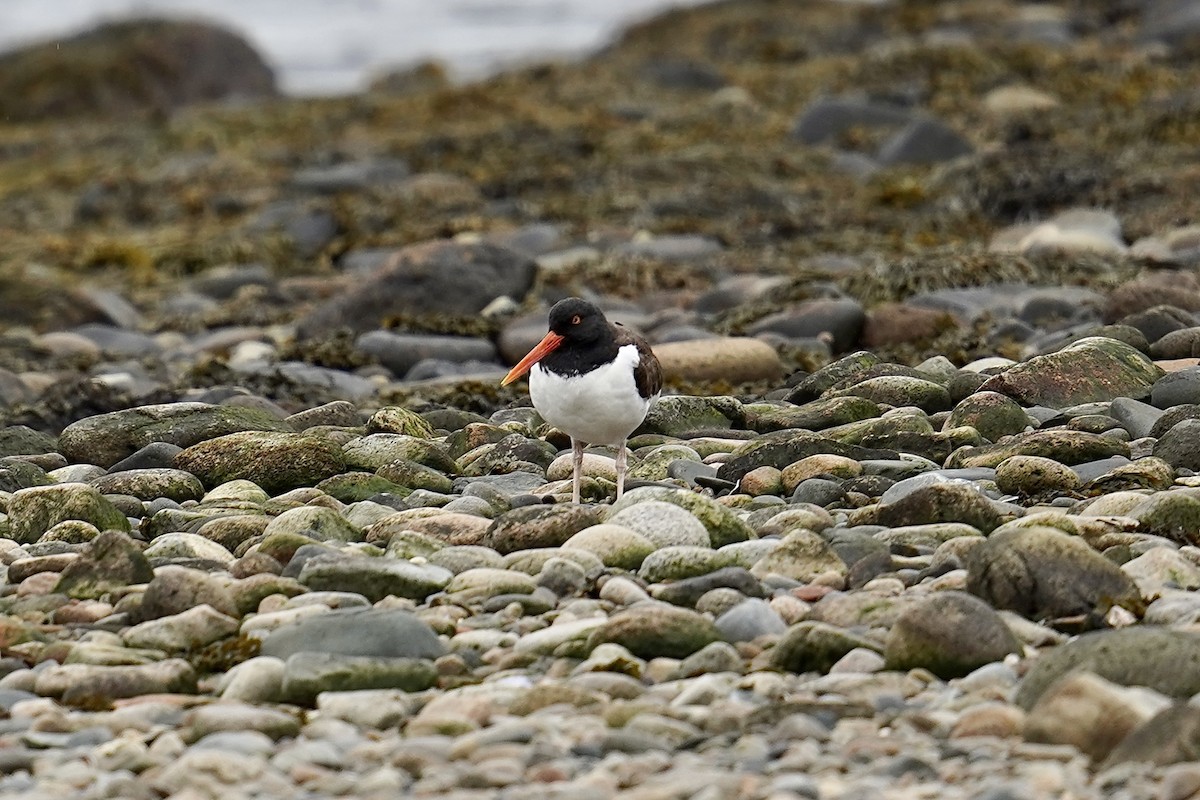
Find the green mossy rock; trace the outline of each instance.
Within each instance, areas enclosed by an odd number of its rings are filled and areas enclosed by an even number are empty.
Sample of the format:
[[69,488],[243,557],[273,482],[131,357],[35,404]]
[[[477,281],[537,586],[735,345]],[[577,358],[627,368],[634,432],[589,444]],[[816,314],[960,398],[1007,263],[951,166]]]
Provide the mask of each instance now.
[[277,494],[294,488],[312,486],[327,478],[345,471],[346,466],[341,447],[331,440],[306,434],[260,431],[247,431],[218,437],[190,446],[175,456],[175,466],[196,476],[208,487],[214,487],[229,481],[242,479],[251,481],[269,494]]
[[245,407],[186,402],[142,406],[85,418],[67,426],[59,436],[58,449],[69,461],[95,464],[106,468],[152,442],[166,442],[186,448],[201,442],[241,431],[290,431],[289,425],[264,410]]
[[14,493],[8,503],[9,536],[21,544],[33,544],[50,528],[64,520],[81,520],[90,523],[100,530],[112,529],[122,531],[130,531],[130,524],[125,515],[91,485],[79,483],[69,483],[23,489]]

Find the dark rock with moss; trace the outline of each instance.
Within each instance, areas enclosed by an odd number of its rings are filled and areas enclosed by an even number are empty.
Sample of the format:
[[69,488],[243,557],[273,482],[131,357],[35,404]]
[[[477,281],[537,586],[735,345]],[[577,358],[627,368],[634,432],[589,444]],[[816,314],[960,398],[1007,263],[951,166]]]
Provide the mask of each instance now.
[[1069,466],[1100,460],[1114,456],[1129,457],[1129,445],[1125,442],[1098,434],[1066,429],[1048,429],[1032,431],[1015,435],[999,443],[974,447],[964,447],[954,452],[946,462],[945,467],[953,468],[996,467],[1010,457],[1020,455],[1044,457]]
[[663,397],[651,407],[636,433],[659,433],[684,438],[689,435],[701,432],[709,433],[729,429],[742,420],[743,416],[741,405],[734,397],[707,397],[679,395]]
[[299,322],[298,333],[303,338],[314,338],[341,328],[359,332],[381,327],[385,320],[398,314],[439,314],[473,317],[497,296],[523,298],[532,286],[536,269],[532,261],[512,251],[489,244],[464,244],[448,241],[432,241],[413,245],[394,251],[371,274],[348,280],[341,293],[320,305]]
[[82,551],[79,558],[63,569],[54,590],[76,599],[96,599],[120,590],[129,585],[148,583],[154,576],[149,562],[142,553],[142,549],[125,533],[113,530],[100,532]]
[[1021,683],[1015,699],[1018,705],[1028,710],[1054,682],[1071,671],[1084,669],[1120,685],[1146,687],[1175,698],[1186,699],[1200,691],[1200,634],[1157,626],[1136,626],[1122,629],[1088,633],[1050,650],[1039,657]]
[[859,351],[844,356],[799,380],[785,398],[790,402],[800,404],[818,399],[828,390],[846,381],[850,381],[866,372],[869,368],[881,363],[881,359],[873,353],[866,351]]
[[359,656],[317,652],[299,652],[287,659],[282,683],[282,699],[289,703],[311,706],[321,692],[344,692],[377,689],[396,689],[408,692],[418,692],[434,686],[437,676],[433,662],[427,659]]
[[987,391],[978,391],[963,399],[955,406],[945,424],[946,428],[965,426],[974,427],[983,437],[991,442],[995,442],[1004,436],[1018,434],[1030,427],[1031,421],[1019,404],[1011,398],[997,392]]
[[324,479],[343,472],[346,464],[341,447],[333,440],[305,434],[258,431],[247,431],[213,438],[187,448],[175,457],[175,466],[196,476],[209,488],[229,481],[242,479],[251,481],[272,494],[303,486],[313,485]]
[[792,626],[784,633],[771,652],[771,664],[776,668],[796,673],[813,672],[825,673],[840,659],[853,650],[861,648],[877,651],[883,650],[881,644],[852,631],[821,621],[804,621]]
[[739,447],[718,469],[718,477],[725,480],[738,480],[749,471],[761,466],[773,466],[781,470],[796,461],[817,454],[829,454],[838,455],[861,461],[871,459],[893,459],[899,456],[894,451],[880,450],[849,445],[803,430],[789,429],[766,434]]
[[586,506],[529,506],[514,509],[496,517],[479,543],[493,549],[502,554],[537,548],[561,546],[575,534],[602,521],[601,512],[597,509]]
[[14,493],[8,503],[10,537],[21,543],[32,543],[53,526],[65,520],[81,520],[91,523],[101,530],[109,529],[129,531],[130,525],[127,517],[96,489],[88,484],[68,483],[22,489]]
[[941,482],[920,488],[893,502],[885,503],[879,507],[876,519],[878,523],[890,527],[896,527],[951,522],[964,523],[986,533],[1000,525],[1004,518],[988,498],[972,485],[958,482]]
[[57,451],[57,438],[44,432],[35,430],[25,425],[14,425],[0,428],[0,457],[19,455],[34,455],[53,452]]
[[1137,522],[1139,531],[1164,537],[1185,545],[1200,545],[1200,499],[1194,490],[1183,489],[1175,491],[1163,491],[1150,496],[1129,511],[1129,516]]
[[968,594],[955,591],[938,592],[902,613],[890,630],[884,652],[887,668],[901,670],[924,668],[944,679],[960,677],[984,665],[1003,660],[1009,653],[1021,653],[1020,643],[995,611],[985,602]]
[[313,591],[348,591],[360,593],[372,602],[376,602],[390,595],[421,600],[445,587],[452,575],[448,571],[432,565],[419,565],[386,557],[348,556],[333,554],[314,557],[305,562],[299,574],[299,581]]
[[761,433],[794,428],[818,431],[878,417],[883,411],[874,400],[852,394],[845,396],[838,396],[819,399],[797,406],[761,403],[745,404],[743,408],[746,419],[746,426],[752,430]]
[[206,22],[160,19],[137,19],[107,23],[77,35],[12,51],[0,57],[0,118],[16,121],[101,115],[115,117],[141,112],[166,113],[190,104],[230,99],[268,98],[277,95],[273,71],[244,39],[229,30]]
[[997,532],[983,543],[967,551],[966,560],[968,571],[967,589],[996,608],[1012,610],[1034,620],[1082,615],[1100,619],[1112,607],[1121,606],[1139,614],[1145,609],[1145,603],[1132,579],[1116,565],[1079,539],[1052,528],[1034,527]]
[[520,434],[511,434],[500,441],[480,447],[460,459],[461,474],[467,477],[475,477],[519,471],[527,464],[546,470],[557,455],[557,448],[546,442],[528,438]]
[[401,498],[410,494],[412,490],[391,481],[381,475],[364,472],[349,472],[329,477],[317,484],[317,488],[344,503],[350,503],[366,500],[376,495],[387,493]]
[[108,467],[153,442],[166,442],[185,448],[203,441],[240,431],[288,431],[290,427],[270,413],[259,409],[234,406],[220,406],[201,403],[169,403],[157,405],[143,406],[88,417],[66,427],[59,436],[59,449],[69,460]]
[[179,502],[190,500],[200,500],[204,494],[204,488],[200,480],[190,473],[181,470],[165,468],[155,468],[120,471],[92,479],[89,483],[104,494],[118,494],[132,496],[142,500],[153,500],[157,498],[166,498]]
[[32,463],[14,459],[0,462],[0,491],[9,492],[15,492],[21,489],[48,485],[54,482],[43,469]]
[[934,412],[951,409],[952,405],[950,395],[944,387],[930,380],[904,375],[887,375],[868,379],[831,394],[830,396],[851,395],[865,398],[875,403],[884,404],[895,407],[914,406],[928,412]]

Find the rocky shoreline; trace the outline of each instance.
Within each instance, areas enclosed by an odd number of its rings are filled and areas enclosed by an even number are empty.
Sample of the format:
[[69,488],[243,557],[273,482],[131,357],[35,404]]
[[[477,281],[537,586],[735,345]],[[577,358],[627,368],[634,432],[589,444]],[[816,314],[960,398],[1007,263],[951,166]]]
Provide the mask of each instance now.
[[[857,4],[735,0],[652,19],[585,63],[530,68],[467,86],[449,86],[428,68],[355,98],[180,108],[168,102],[118,121],[93,108],[88,124],[11,119],[0,126],[0,401],[0,795],[13,798],[414,797],[845,799],[1190,798],[1200,792],[1195,740],[1200,688],[1200,236],[1195,209],[1195,3],[1119,7],[981,2]],[[547,304],[566,294],[584,294],[648,337],[663,363],[668,391],[630,441],[630,491],[615,503],[612,451],[588,451],[582,505],[571,505],[569,443],[498,379],[544,333]]]

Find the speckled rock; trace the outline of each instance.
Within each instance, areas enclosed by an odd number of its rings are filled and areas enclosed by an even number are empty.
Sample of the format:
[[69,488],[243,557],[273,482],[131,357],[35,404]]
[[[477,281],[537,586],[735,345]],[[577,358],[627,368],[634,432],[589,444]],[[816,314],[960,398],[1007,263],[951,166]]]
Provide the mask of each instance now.
[[148,583],[155,575],[141,549],[126,533],[111,530],[102,532],[84,548],[78,559],[63,570],[54,591],[79,599],[96,599],[132,584]]
[[214,575],[200,570],[173,565],[157,568],[143,595],[139,615],[144,619],[155,619],[181,613],[199,605],[206,604],[219,613],[234,617],[241,616],[229,585]]
[[277,493],[304,486],[311,486],[326,478],[344,471],[346,466],[341,447],[332,440],[308,434],[252,431],[230,434],[210,439],[186,448],[175,457],[175,467],[197,476],[209,489],[231,480],[250,480],[269,493]]
[[649,540],[657,547],[686,545],[702,547],[709,547],[711,543],[708,530],[696,517],[682,506],[658,500],[646,500],[626,507],[609,515],[607,520],[610,524],[619,525],[634,531]]
[[601,511],[593,507],[561,505],[557,506],[530,506],[514,509],[498,516],[491,524],[479,544],[490,547],[503,555],[521,550],[560,546],[581,530],[601,522]]
[[238,631],[239,623],[235,618],[218,612],[206,604],[202,604],[176,614],[144,622],[128,628],[122,632],[122,639],[128,647],[155,649],[170,653],[193,651],[233,635]]
[[778,575],[805,583],[821,575],[830,574],[845,577],[847,566],[825,540],[815,533],[801,529],[788,533],[773,551],[756,562],[751,568],[751,573],[760,579],[772,575]]
[[394,461],[403,460],[412,461],[448,474],[457,474],[458,466],[442,443],[400,433],[375,433],[349,440],[341,449],[346,467],[369,471],[375,471]]
[[979,391],[961,400],[953,409],[945,424],[944,429],[965,426],[974,427],[987,440],[995,442],[1004,436],[1020,433],[1030,426],[1029,417],[1016,401],[998,392]]
[[1129,457],[1130,451],[1127,443],[1098,434],[1064,429],[1048,429],[1014,435],[1000,443],[975,447],[964,447],[952,453],[944,466],[951,468],[996,467],[1007,458],[1017,455],[1045,457],[1069,466],[1116,456]]
[[1143,354],[1123,342],[1101,337],[1090,337],[1077,341],[1060,351],[1036,357],[1012,367],[984,383],[980,390],[997,392],[1011,397],[1026,406],[1042,405],[1054,408],[1062,408],[1119,397],[1143,398],[1149,396],[1152,386],[1164,373]]
[[641,534],[620,525],[609,523],[603,523],[586,528],[573,535],[564,543],[564,547],[577,548],[591,552],[598,556],[605,566],[629,570],[636,570],[648,555],[655,551],[656,545]]
[[189,473],[177,469],[158,468],[154,469],[136,469],[112,473],[93,479],[88,482],[103,494],[120,494],[133,496],[143,500],[152,500],[163,497],[179,502],[202,499],[204,492],[204,487],[198,479]]
[[205,561],[227,567],[235,560],[231,552],[219,544],[198,534],[179,532],[160,535],[142,552],[147,559],[178,560],[190,560]]
[[338,542],[347,542],[362,541],[363,533],[332,509],[319,506],[303,506],[287,510],[270,520],[263,531],[263,535],[282,534],[300,534],[319,541]]
[[412,410],[397,406],[386,406],[379,409],[367,420],[366,427],[368,433],[392,433],[427,438],[433,438],[433,429],[421,416]]
[[685,490],[665,487],[647,486],[629,490],[608,509],[610,519],[626,509],[645,501],[660,501],[676,505],[688,511],[707,529],[712,547],[720,547],[732,543],[754,538],[753,530],[734,511],[699,494]]
[[1053,460],[1036,456],[1012,456],[996,466],[996,484],[1000,490],[1007,493],[1027,496],[1055,492],[1071,492],[1080,485],[1079,475],[1068,467]]
[[707,547],[685,546],[670,546],[659,548],[647,555],[640,567],[638,573],[641,578],[651,583],[689,578],[710,573],[724,565],[723,559],[717,551]]

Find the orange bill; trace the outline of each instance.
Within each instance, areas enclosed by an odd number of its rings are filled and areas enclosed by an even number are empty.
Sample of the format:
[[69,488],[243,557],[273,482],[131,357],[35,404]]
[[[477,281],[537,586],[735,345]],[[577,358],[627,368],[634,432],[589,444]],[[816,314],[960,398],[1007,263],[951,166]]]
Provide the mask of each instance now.
[[521,361],[512,368],[501,382],[502,386],[515,381],[531,369],[533,365],[560,346],[565,337],[550,331]]

